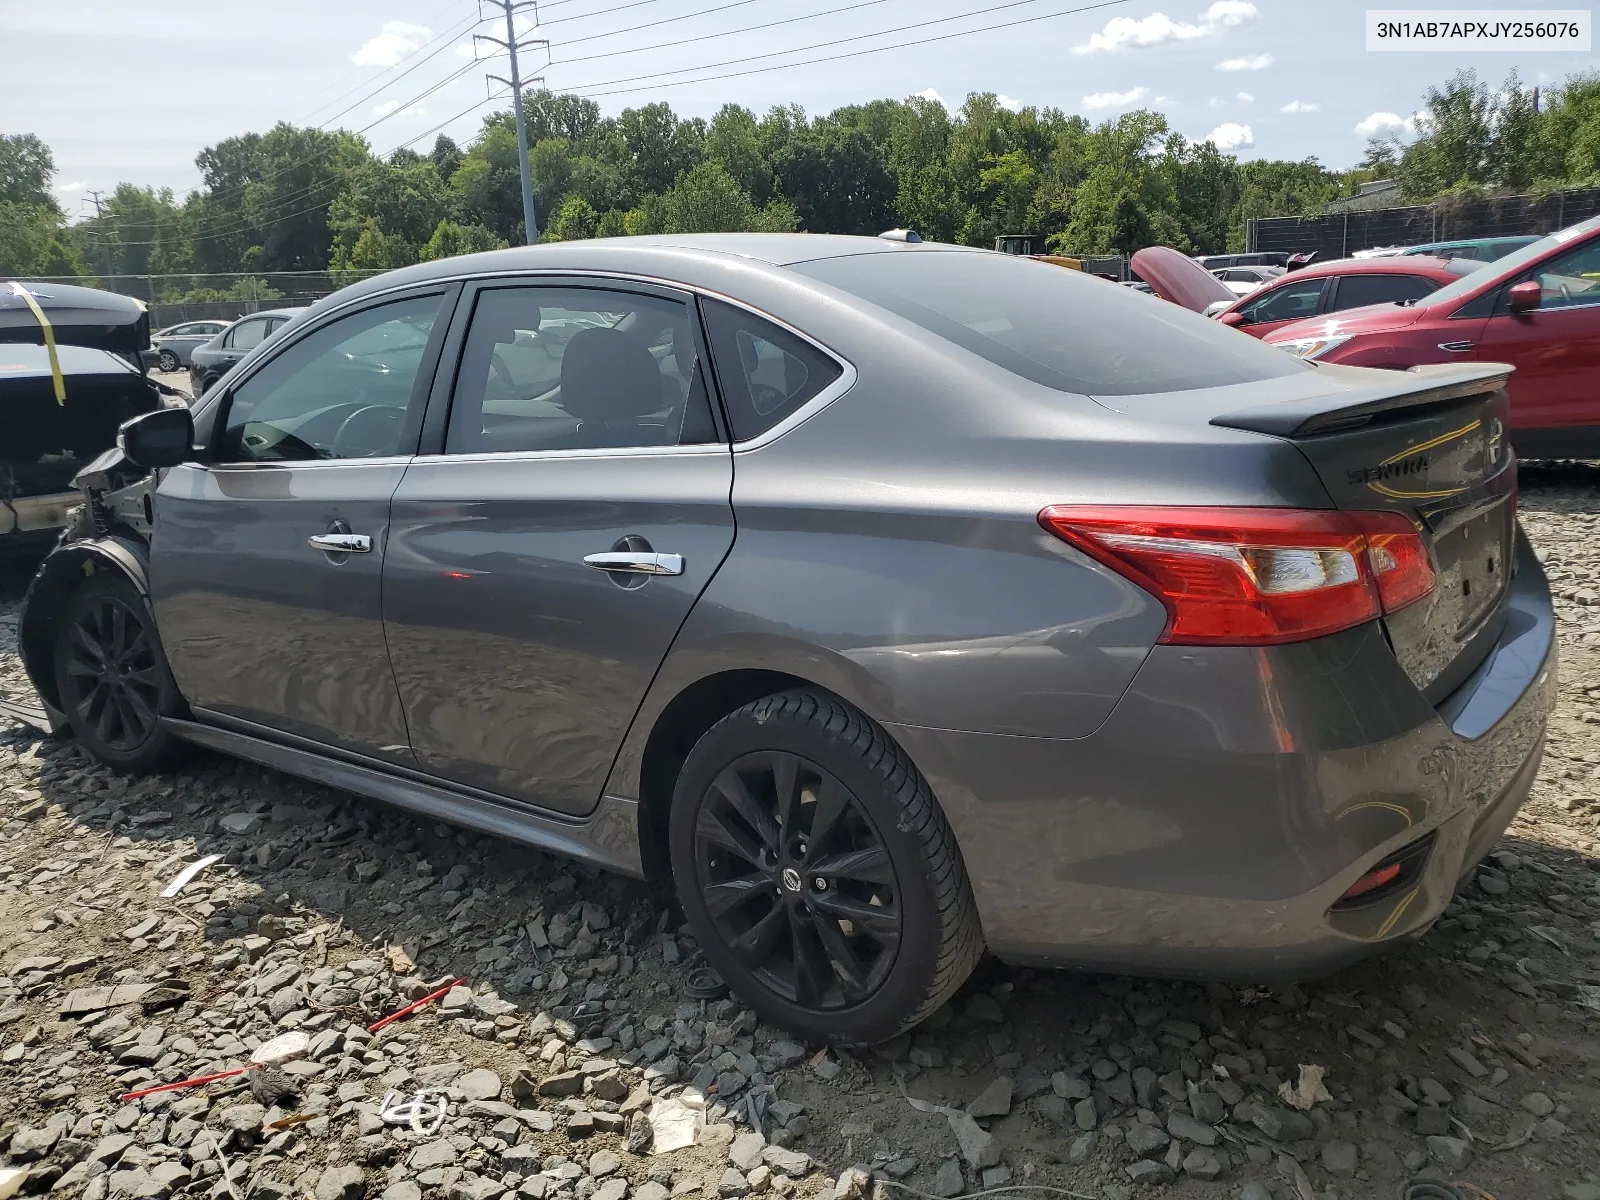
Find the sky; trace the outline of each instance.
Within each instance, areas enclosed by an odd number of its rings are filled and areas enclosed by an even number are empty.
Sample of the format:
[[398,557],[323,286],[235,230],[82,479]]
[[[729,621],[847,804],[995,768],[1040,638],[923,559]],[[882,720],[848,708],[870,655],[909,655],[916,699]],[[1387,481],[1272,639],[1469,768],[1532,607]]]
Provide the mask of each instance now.
[[[1526,85],[1546,85],[1600,65],[1595,53],[1375,53],[1365,50],[1364,6],[1349,0],[1125,0],[1088,7],[1092,0],[547,0],[519,16],[519,36],[549,41],[522,54],[524,75],[540,74],[552,89],[591,95],[607,113],[664,99],[681,115],[709,117],[727,101],[761,112],[774,105],[799,104],[812,114],[876,98],[926,94],[956,108],[969,92],[993,91],[1009,106],[1054,106],[1098,122],[1140,106],[1162,110],[1177,131],[1247,158],[1317,158],[1332,168],[1355,165],[1371,133],[1406,132],[1427,87],[1468,66],[1497,85],[1513,67]],[[506,32],[476,0],[219,0],[200,6],[163,0],[0,0],[0,133],[37,133],[56,154],[58,195],[70,215],[83,215],[89,194],[124,181],[186,193],[201,183],[194,156],[207,144],[284,121],[360,130],[379,153],[409,143],[426,152],[437,127],[466,142],[505,89],[484,76],[507,73],[503,56],[471,34]],[[1534,9],[1555,0],[1494,0],[1499,9]]]

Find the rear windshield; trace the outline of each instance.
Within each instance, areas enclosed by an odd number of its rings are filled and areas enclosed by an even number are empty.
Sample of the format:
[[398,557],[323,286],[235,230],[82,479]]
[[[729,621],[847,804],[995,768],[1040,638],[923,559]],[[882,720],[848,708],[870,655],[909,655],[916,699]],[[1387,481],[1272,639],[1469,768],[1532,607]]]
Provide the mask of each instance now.
[[1062,391],[1096,396],[1156,393],[1261,381],[1312,369],[1283,351],[1158,298],[1058,265],[999,254],[921,250],[903,253],[872,253],[798,263],[791,269],[873,303],[1025,379]]

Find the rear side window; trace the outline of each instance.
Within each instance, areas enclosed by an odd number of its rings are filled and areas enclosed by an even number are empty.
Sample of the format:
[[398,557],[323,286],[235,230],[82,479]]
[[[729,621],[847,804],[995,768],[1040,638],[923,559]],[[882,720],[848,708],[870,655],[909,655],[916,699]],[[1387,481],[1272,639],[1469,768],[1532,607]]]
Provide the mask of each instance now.
[[234,327],[228,338],[227,344],[233,349],[252,349],[264,339],[268,331],[266,319],[258,319],[243,322]]
[[1123,395],[1176,391],[1277,378],[1312,369],[1287,354],[1178,306],[1057,265],[984,252],[928,249],[871,253],[800,263],[791,269],[871,302],[1021,377],[1053,389],[1080,394]]
[[1404,275],[1374,274],[1339,277],[1333,308],[1343,310],[1369,305],[1396,303],[1418,299],[1434,290],[1437,285],[1421,277]]
[[833,383],[843,372],[838,363],[811,344],[771,322],[723,302],[707,298],[702,305],[712,354],[727,408],[734,441],[747,441],[776,426]]

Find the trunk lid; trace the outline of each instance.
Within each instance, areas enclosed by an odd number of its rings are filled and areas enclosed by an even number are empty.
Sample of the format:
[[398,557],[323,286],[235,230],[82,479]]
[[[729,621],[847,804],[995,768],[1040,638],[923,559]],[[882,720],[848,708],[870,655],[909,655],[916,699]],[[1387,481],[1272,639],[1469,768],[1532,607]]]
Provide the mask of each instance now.
[[1238,298],[1223,283],[1192,259],[1168,247],[1154,246],[1135,252],[1130,261],[1131,269],[1163,299],[1196,312],[1202,312],[1211,304],[1221,301],[1232,302]]
[[[1184,418],[1288,439],[1302,453],[1338,509],[1400,512],[1412,521],[1427,543],[1437,583],[1432,593],[1383,619],[1389,640],[1404,671],[1435,705],[1469,677],[1497,641],[1504,619],[1515,540],[1516,469],[1508,438],[1507,366],[1488,364],[1445,364],[1398,372],[1322,365],[1304,379],[1183,394],[1191,408]],[[1174,405],[1127,403],[1156,397],[1102,398],[1111,407],[1177,420]],[[1208,409],[1196,403],[1209,394]]]

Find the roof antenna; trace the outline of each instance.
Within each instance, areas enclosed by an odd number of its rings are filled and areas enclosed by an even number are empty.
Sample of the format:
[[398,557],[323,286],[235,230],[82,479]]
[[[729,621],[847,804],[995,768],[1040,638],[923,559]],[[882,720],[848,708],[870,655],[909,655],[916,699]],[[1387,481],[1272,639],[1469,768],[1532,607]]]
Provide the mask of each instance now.
[[915,230],[904,228],[895,228],[883,232],[877,235],[880,239],[909,243],[920,243],[924,240]]

